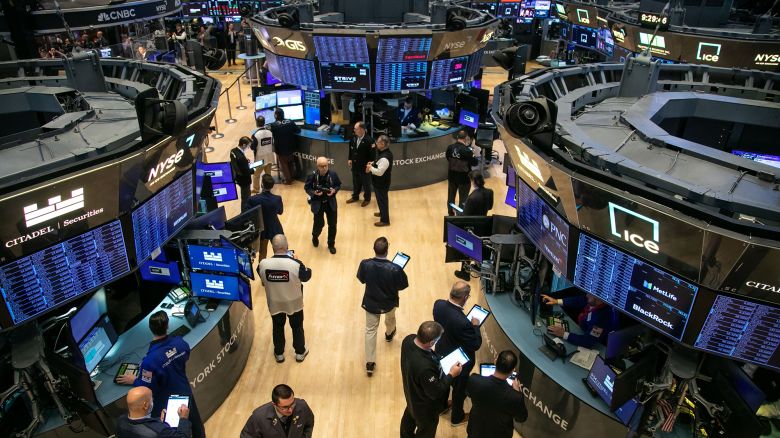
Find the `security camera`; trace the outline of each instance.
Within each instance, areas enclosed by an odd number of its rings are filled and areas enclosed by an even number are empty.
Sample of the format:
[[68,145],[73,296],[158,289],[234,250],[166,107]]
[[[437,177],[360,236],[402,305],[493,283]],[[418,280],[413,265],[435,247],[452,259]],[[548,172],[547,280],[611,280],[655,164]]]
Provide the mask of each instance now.
[[509,130],[520,137],[524,137],[549,129],[555,122],[553,115],[550,109],[550,104],[545,97],[512,104],[506,112],[505,119],[506,124]]

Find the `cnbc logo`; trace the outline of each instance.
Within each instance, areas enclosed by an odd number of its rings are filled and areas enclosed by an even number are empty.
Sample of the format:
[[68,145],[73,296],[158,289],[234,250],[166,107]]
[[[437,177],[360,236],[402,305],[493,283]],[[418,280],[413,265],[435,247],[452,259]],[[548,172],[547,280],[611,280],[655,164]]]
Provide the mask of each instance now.
[[127,19],[132,18],[136,16],[135,9],[128,9],[124,10],[119,10],[108,12],[102,12],[98,14],[97,19],[98,22],[106,22],[118,20],[123,19]]
[[721,49],[721,44],[713,43],[709,43],[699,42],[696,55],[697,60],[710,62],[717,63],[719,60]]

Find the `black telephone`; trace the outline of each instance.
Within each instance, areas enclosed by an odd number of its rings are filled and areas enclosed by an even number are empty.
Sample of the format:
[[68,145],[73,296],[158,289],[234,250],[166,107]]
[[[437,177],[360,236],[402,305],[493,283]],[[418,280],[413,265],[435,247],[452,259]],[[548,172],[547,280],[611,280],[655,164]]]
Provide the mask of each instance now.
[[556,341],[554,338],[544,333],[543,338],[544,336],[545,348],[546,348],[553,353],[556,357],[565,358],[567,355],[566,349],[564,344]]

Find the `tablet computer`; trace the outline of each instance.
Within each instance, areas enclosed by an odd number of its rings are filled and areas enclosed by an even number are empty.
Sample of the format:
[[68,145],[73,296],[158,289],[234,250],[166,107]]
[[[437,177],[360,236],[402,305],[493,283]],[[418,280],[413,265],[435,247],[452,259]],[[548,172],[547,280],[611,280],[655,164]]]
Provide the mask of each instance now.
[[[496,369],[495,364],[489,363],[480,363],[480,376],[487,377],[491,376],[495,373]],[[506,380],[509,385],[512,385],[513,381],[517,378],[517,372],[513,372]]]
[[180,420],[178,410],[181,405],[189,405],[189,396],[175,395],[171,395],[168,400],[166,408],[165,419],[164,421],[171,427],[177,427]]
[[254,169],[258,167],[262,166],[265,164],[263,159],[261,159],[256,161],[255,161],[250,164],[250,169]]
[[404,269],[406,265],[409,261],[410,260],[410,256],[406,254],[401,252],[397,252],[392,261],[392,263]]
[[458,214],[463,214],[464,210],[460,207],[454,203],[450,203],[449,205],[454,212],[456,212],[456,216]]
[[467,315],[467,318],[470,322],[472,318],[477,318],[480,327],[483,324],[487,318],[491,313],[490,311],[482,307],[477,304],[475,304],[471,309]]
[[440,360],[441,367],[445,374],[449,373],[450,370],[454,364],[459,362],[462,366],[463,365],[469,362],[469,359],[462,348],[458,348]]

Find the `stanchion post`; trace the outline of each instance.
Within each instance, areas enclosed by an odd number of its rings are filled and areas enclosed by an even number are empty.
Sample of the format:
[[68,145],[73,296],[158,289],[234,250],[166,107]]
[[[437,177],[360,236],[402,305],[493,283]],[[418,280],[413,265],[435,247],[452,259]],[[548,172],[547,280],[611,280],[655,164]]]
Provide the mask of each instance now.
[[[219,132],[218,125],[218,121],[216,117],[214,117],[215,129],[215,133],[210,136],[215,139],[219,139],[224,137],[224,134]],[[209,146],[205,149],[207,153],[214,151],[213,147]]]
[[243,105],[241,93],[240,81],[241,80],[237,81],[238,88],[238,92],[239,104],[240,105],[236,106],[236,109],[241,110],[245,110],[247,107]]
[[229,112],[229,118],[225,120],[226,123],[231,124],[236,123],[237,120],[232,117],[232,112],[229,94],[229,88],[226,93],[225,93],[227,97],[227,108]]

